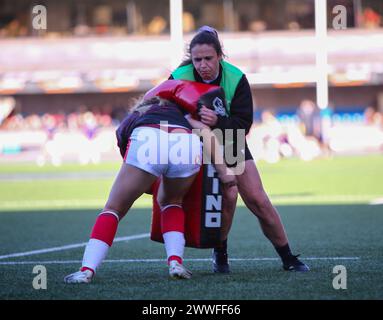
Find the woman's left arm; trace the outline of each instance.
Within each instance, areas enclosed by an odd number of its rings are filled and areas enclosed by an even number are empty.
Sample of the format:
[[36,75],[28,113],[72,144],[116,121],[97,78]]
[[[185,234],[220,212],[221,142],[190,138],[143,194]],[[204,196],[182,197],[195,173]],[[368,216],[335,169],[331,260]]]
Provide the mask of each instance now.
[[253,102],[252,95],[249,83],[245,75],[244,75],[240,81],[238,85],[234,96],[231,102],[230,112],[230,116],[228,117],[218,115],[217,123],[213,128],[228,129],[245,129],[247,134],[253,122]]

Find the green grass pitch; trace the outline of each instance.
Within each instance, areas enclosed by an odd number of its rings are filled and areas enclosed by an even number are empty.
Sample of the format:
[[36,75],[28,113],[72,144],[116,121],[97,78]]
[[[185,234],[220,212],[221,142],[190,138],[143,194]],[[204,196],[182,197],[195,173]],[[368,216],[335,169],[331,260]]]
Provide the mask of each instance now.
[[[185,265],[193,271],[193,279],[186,281],[173,281],[168,278],[163,245],[150,241],[147,235],[150,228],[150,196],[141,198],[120,224],[116,238],[143,235],[138,239],[116,242],[90,285],[65,285],[62,278],[80,267],[84,247],[62,248],[68,245],[86,243],[97,213],[102,207],[119,166],[118,162],[87,166],[65,165],[59,168],[51,167],[38,168],[32,165],[0,165],[0,299],[87,299],[176,300],[211,299],[216,300],[331,299],[342,300],[383,298],[383,231],[383,206],[378,204],[383,199],[383,156],[340,157],[304,162],[295,159],[285,160],[273,165],[262,163],[258,165],[265,187],[282,218],[294,253],[300,253],[312,270],[304,274],[285,272],[270,242],[263,236],[257,220],[240,200],[230,236],[229,247],[232,273],[228,275],[212,274],[210,258],[211,250],[186,248]],[[35,276],[32,272],[35,265],[45,265],[47,272],[47,289],[35,290],[31,284]],[[334,290],[333,285],[335,265],[344,265],[347,271],[347,289]],[[61,248],[51,252],[29,253],[34,250]]]

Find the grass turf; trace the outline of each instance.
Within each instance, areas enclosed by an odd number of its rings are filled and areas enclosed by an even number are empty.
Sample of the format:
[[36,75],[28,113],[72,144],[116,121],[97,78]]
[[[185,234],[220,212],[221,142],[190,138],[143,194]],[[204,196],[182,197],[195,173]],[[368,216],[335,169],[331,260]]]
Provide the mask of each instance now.
[[[381,250],[383,244],[381,229],[383,223],[382,206],[371,206],[368,202],[383,195],[382,176],[382,157],[370,156],[319,160],[307,163],[294,160],[283,161],[275,165],[260,163],[259,168],[266,188],[277,206],[285,226],[294,252],[303,254],[303,259],[311,266],[311,272],[303,274],[284,272],[273,248],[263,235],[256,220],[245,207],[238,206],[229,242],[230,257],[249,260],[233,260],[231,275],[216,275],[211,272],[210,251],[186,248],[185,259],[206,259],[201,261],[186,261],[186,265],[193,271],[193,279],[189,281],[172,281],[168,279],[165,261],[117,262],[118,259],[165,259],[164,245],[151,241],[147,238],[114,244],[107,258],[115,262],[104,262],[93,282],[87,286],[78,285],[72,286],[65,285],[62,280],[65,275],[76,270],[81,262],[62,263],[71,260],[81,261],[83,248],[73,249],[28,256],[0,259],[0,299],[168,299],[215,299],[219,300],[296,299],[383,299],[383,262]],[[62,178],[31,181],[11,180],[8,173],[19,177],[28,172],[55,174],[53,167],[41,168],[18,166],[3,166],[0,170],[7,178],[0,182],[0,255],[86,242],[98,210],[105,200],[113,178],[81,179],[81,172],[117,171],[119,164],[107,164],[100,166],[62,166],[59,172],[79,172],[79,178],[67,180]],[[142,198],[121,223],[116,237],[148,233],[150,226],[150,209],[146,208],[151,199]],[[33,277],[32,270],[35,264],[46,265],[48,279],[47,290],[35,290],[32,286]],[[335,276],[332,272],[334,265],[344,265],[347,269],[347,290],[335,290],[331,284]],[[23,261],[31,264],[3,264]],[[355,259],[343,260],[333,260],[337,258],[350,257]],[[43,263],[52,259],[61,263]]]

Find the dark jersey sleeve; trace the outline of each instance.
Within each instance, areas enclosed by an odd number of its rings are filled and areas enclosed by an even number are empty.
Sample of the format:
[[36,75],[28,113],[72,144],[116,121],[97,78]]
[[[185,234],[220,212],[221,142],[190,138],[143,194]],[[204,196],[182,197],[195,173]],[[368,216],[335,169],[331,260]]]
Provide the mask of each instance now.
[[226,117],[218,115],[218,119],[217,123],[215,127],[222,129],[245,129],[247,135],[249,131],[253,121],[253,104],[252,95],[249,83],[245,75],[243,75],[236,89],[235,94],[232,100],[230,108],[230,116]]
[[124,158],[126,151],[129,138],[135,126],[135,124],[140,117],[139,113],[138,112],[134,112],[125,117],[125,118],[121,123],[117,129],[116,132],[117,144],[119,148],[122,158]]

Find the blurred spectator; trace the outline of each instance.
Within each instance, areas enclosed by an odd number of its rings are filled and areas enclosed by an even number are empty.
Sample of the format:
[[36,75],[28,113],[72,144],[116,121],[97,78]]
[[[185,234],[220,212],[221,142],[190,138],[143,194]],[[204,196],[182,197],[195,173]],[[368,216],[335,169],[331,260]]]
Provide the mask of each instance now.
[[370,29],[379,28],[381,21],[381,16],[375,11],[372,8],[368,7],[364,9],[362,17],[364,27]]
[[95,26],[95,33],[98,35],[104,35],[109,33],[111,24],[112,24],[112,7],[108,5],[98,5],[100,6],[96,6],[93,10],[93,22]]
[[13,20],[9,22],[1,32],[1,35],[7,37],[12,37],[27,36],[28,34],[28,29],[25,25],[21,23],[19,19],[13,19]]
[[98,125],[96,117],[94,113],[88,111],[83,114],[82,113],[82,118],[81,120],[82,124],[82,128],[83,132],[85,135],[89,140],[93,139],[96,134],[98,129]]
[[324,139],[323,125],[323,121],[320,109],[318,107],[313,101],[309,100],[303,100],[300,105],[298,109],[297,113],[300,123],[300,128],[307,141],[311,140],[313,144],[316,143],[322,152],[329,156],[330,152],[327,139]]
[[80,164],[95,163],[100,162],[102,154],[111,154],[112,148],[116,148],[115,137],[115,125],[112,121],[111,115],[103,111],[106,110],[113,111],[107,105],[101,110],[88,111],[86,106],[81,106],[78,111],[70,114],[59,113],[55,114],[46,113],[42,115],[32,114],[25,116],[21,113],[11,114],[2,122],[0,129],[0,155],[33,152],[36,163],[41,166],[49,163],[58,166],[68,159],[77,160]]
[[364,120],[366,125],[378,127],[383,129],[383,117],[382,113],[378,111],[373,107],[369,106],[371,107],[367,107],[364,112]]
[[35,114],[33,114],[28,116],[25,119],[26,126],[28,129],[35,130],[40,130],[42,127],[42,118]]
[[311,137],[315,138],[320,143],[322,139],[322,130],[320,110],[313,101],[309,100],[303,100],[300,105],[298,109],[297,114],[299,119],[302,132],[306,137]]
[[46,113],[46,114],[43,115],[42,120],[42,125],[44,130],[46,131],[48,139],[53,139],[53,137],[55,133],[58,128],[58,124],[54,116],[54,115]]
[[289,157],[293,155],[293,150],[289,144],[285,128],[278,120],[272,112],[268,110],[264,110],[261,114],[261,123],[253,126],[247,138],[249,147],[251,150],[256,160],[264,160],[270,163],[276,163],[283,157]]
[[147,31],[149,34],[156,35],[162,34],[165,30],[167,26],[167,23],[165,19],[161,16],[155,16],[149,23],[147,29]]
[[195,25],[195,21],[193,15],[189,12],[185,11],[184,13],[183,11],[183,32],[186,33],[194,32],[196,28]]
[[251,22],[250,22],[249,26],[249,30],[256,33],[262,32],[266,30],[267,29],[267,25],[265,21],[261,20],[256,20]]
[[25,127],[24,122],[24,120],[21,114],[11,114],[9,117],[4,120],[4,123],[2,127],[3,130],[19,130],[24,128]]
[[83,37],[88,36],[91,34],[91,29],[88,25],[84,24],[79,24],[75,26],[73,32],[75,36]]
[[47,161],[50,161],[53,165],[57,166],[61,165],[62,161],[62,153],[61,155],[62,149],[54,141],[55,135],[58,129],[58,124],[54,116],[54,115],[46,113],[43,116],[41,120],[41,124],[46,134],[46,139],[44,145],[42,146],[40,154],[36,157],[36,163],[40,166],[45,165]]
[[372,125],[374,121],[373,119],[374,117],[375,111],[373,107],[367,107],[364,111],[364,116],[365,124],[370,125]]
[[288,158],[293,156],[297,156],[304,161],[308,161],[314,159],[322,154],[321,147],[318,141],[312,136],[305,136],[300,128],[300,122],[295,120],[295,117],[289,118],[289,120],[280,120],[271,112],[266,110],[261,113],[261,117],[262,123],[253,125],[247,137],[249,147],[254,155],[256,161],[261,159],[271,163],[276,163],[282,158]]
[[292,21],[287,24],[287,29],[289,30],[296,31],[301,29],[301,28],[298,22],[296,21]]

